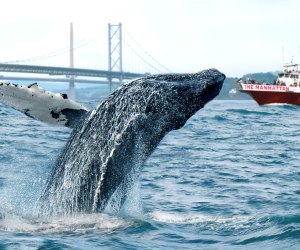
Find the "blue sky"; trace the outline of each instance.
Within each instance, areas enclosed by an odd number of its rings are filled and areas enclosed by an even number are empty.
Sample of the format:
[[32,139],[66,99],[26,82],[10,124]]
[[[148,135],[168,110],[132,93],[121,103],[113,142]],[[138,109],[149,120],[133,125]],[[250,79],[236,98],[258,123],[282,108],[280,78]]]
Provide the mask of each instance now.
[[193,72],[212,67],[217,68],[222,71],[228,76],[240,76],[246,73],[282,70],[283,54],[285,63],[291,61],[300,62],[300,34],[299,30],[300,22],[299,14],[300,6],[300,1],[296,0],[151,0],[89,0],[79,1],[47,0],[43,1],[31,0],[24,1],[10,0],[2,4],[0,19],[1,23],[0,28],[1,39],[0,44],[0,62],[13,62],[17,60],[32,59],[54,52],[61,51],[61,55],[48,58],[44,56],[42,60],[28,60],[30,64],[69,66],[68,50],[70,21],[74,23],[74,34],[75,44],[79,47],[75,52],[75,66],[87,68],[107,68],[107,26],[109,22],[115,24],[121,22],[124,28],[123,33],[127,44],[123,44],[125,70],[132,71],[141,71],[146,70],[139,66],[140,63],[130,48],[139,49],[138,45],[131,39],[131,35],[143,49],[138,53],[146,57],[145,51],[162,64],[174,72]]

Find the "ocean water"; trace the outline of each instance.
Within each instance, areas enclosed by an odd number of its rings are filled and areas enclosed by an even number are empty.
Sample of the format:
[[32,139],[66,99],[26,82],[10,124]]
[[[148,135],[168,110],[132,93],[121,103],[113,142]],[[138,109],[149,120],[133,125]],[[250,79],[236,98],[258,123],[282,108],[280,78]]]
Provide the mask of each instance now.
[[[56,158],[66,142],[70,133],[70,129],[50,126],[33,120],[5,106],[0,103],[0,249],[300,249],[300,107],[290,106],[269,106],[261,107],[252,101],[212,101],[190,119],[181,130],[173,131],[167,135],[146,163],[122,210],[117,212],[109,208],[103,213],[93,214],[79,214],[67,217],[37,217],[36,203],[43,188]],[[93,107],[97,102],[85,103]]]

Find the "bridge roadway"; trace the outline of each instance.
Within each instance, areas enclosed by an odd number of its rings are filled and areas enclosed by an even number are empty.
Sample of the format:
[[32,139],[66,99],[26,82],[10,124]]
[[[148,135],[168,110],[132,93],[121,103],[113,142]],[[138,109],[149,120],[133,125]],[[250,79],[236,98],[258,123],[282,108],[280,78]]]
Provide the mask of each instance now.
[[[39,74],[57,75],[74,76],[96,77],[110,79],[132,79],[141,77],[146,75],[144,74],[135,73],[127,72],[122,72],[110,71],[90,69],[74,68],[63,67],[45,66],[24,65],[18,64],[8,64],[0,63],[0,72],[24,73]],[[5,76],[0,76],[3,77]]]
[[[50,82],[55,83],[59,82],[61,83],[65,82],[66,83],[70,83],[70,81],[77,83],[81,83],[104,84],[108,84],[110,83],[106,80],[104,80],[98,79],[100,80],[82,79],[76,78],[72,79],[68,78],[58,78],[34,77],[23,77],[17,76],[19,77],[11,76],[4,76],[0,75],[0,82],[3,81],[20,81],[39,82]],[[118,83],[120,82],[112,81],[113,85],[114,83]]]

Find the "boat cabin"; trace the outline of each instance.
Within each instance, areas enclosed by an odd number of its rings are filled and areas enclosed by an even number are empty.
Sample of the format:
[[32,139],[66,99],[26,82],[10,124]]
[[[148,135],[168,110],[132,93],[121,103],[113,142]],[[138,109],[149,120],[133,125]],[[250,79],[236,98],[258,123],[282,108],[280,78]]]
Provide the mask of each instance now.
[[[288,64],[284,66],[285,68],[283,73],[278,74],[278,77],[275,83],[275,85],[287,86],[292,87],[300,87],[300,70],[298,70],[298,64]],[[291,69],[292,68],[294,69]]]

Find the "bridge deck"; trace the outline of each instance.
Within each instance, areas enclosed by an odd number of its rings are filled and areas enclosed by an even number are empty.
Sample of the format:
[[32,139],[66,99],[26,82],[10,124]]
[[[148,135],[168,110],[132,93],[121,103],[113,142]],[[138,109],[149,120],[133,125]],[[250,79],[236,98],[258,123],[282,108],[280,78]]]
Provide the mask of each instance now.
[[58,75],[75,76],[98,77],[111,79],[115,78],[130,79],[141,77],[146,74],[133,73],[129,72],[122,72],[99,70],[92,69],[72,68],[63,67],[45,66],[24,65],[18,64],[6,64],[0,63],[0,72],[4,72],[25,73],[46,74],[51,75]]

